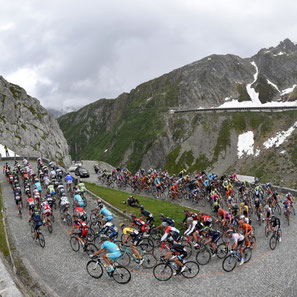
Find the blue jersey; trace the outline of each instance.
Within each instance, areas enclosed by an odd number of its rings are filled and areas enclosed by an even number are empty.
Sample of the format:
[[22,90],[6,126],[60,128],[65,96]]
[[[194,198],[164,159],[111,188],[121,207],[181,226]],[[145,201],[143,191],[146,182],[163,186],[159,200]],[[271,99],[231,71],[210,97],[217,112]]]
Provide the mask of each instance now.
[[204,181],[204,186],[208,187],[207,186],[209,185],[210,181],[208,179]]
[[109,241],[105,241],[101,246],[101,249],[105,249],[106,250],[110,253],[120,253],[120,250],[118,246],[114,243]]
[[67,175],[65,178],[66,183],[68,180],[72,180],[73,182],[73,177],[71,175]]
[[104,217],[108,219],[112,219],[113,217],[111,212],[105,208],[102,208],[99,213],[100,215],[101,213]]
[[78,203],[77,204],[81,207],[85,206],[84,205],[84,203],[82,197],[78,194],[77,193],[74,197],[74,201]]
[[42,190],[40,182],[37,182],[33,185],[35,185],[38,190],[38,191],[42,191]]

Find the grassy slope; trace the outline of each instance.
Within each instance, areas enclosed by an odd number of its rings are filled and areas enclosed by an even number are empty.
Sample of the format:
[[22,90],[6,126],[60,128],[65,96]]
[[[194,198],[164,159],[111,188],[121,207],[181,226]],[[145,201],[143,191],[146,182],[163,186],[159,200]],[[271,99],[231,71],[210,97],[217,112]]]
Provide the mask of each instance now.
[[[156,224],[160,224],[159,215],[161,212],[166,216],[171,217],[175,220],[178,226],[179,227],[184,218],[184,209],[186,208],[177,204],[146,197],[138,195],[133,195],[134,198],[138,199],[144,208],[152,212],[156,220]],[[137,208],[134,208],[122,203],[122,201],[127,201],[129,194],[125,192],[119,191],[113,189],[107,188],[90,183],[85,182],[88,189],[92,192],[108,202],[117,208],[128,214],[135,213],[138,217],[141,211]],[[196,210],[192,209],[192,211],[199,212],[196,208]]]
[[9,251],[6,240],[4,226],[3,222],[2,207],[2,195],[1,184],[0,186],[0,249],[3,254],[5,257],[9,256]]

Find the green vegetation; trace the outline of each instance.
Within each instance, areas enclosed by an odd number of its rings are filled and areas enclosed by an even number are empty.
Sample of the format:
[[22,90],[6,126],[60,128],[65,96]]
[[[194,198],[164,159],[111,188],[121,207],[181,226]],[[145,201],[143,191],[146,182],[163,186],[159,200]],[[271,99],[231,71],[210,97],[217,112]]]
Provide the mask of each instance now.
[[11,83],[11,87],[9,87],[10,90],[12,94],[15,99],[20,99],[21,95],[21,90],[19,86],[12,84]]
[[[166,216],[172,217],[176,222],[179,227],[184,218],[184,209],[186,208],[177,204],[166,201],[162,201],[138,195],[133,195],[134,198],[138,199],[145,209],[147,209],[152,212],[156,220],[156,224],[160,224],[159,215],[161,212]],[[130,194],[125,192],[119,191],[112,189],[99,186],[92,183],[85,182],[87,189],[108,202],[125,213],[129,214],[136,213],[137,216],[139,216],[140,212],[138,208],[133,208],[121,202],[126,201]],[[198,210],[191,209],[193,211],[198,212]]]
[[257,81],[253,84],[257,84],[256,85],[255,91],[259,93],[259,99],[261,102],[262,103],[270,102],[273,97],[278,93],[277,91],[272,85],[268,84],[266,78],[264,77],[260,74],[258,77]]
[[2,195],[1,184],[0,187],[0,249],[4,256],[7,257],[9,256],[9,251],[8,246],[6,240],[5,232],[4,227],[5,229],[3,222],[2,205]]
[[165,161],[165,167],[167,171],[171,174],[179,172],[178,171],[178,169],[176,165],[176,160],[180,152],[181,148],[181,146],[179,145],[166,156]]
[[239,100],[238,100],[239,102],[246,101],[251,101],[251,99],[246,89],[246,84],[237,84],[236,87],[236,89],[239,94]]
[[21,127],[25,130],[27,130],[27,128],[25,124],[21,124]]

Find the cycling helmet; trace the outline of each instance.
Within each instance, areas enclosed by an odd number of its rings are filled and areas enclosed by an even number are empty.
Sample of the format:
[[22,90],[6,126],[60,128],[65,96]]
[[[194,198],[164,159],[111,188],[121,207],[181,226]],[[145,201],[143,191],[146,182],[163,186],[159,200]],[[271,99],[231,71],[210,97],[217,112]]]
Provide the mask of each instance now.
[[100,204],[102,203],[102,201],[99,197],[99,199],[97,199],[97,203]]
[[276,218],[277,217],[273,216],[272,215],[271,220],[275,220]]
[[104,225],[107,227],[111,227],[113,224],[110,222],[108,222]]
[[121,228],[125,227],[125,225],[126,224],[122,223],[118,226]]
[[204,216],[204,213],[202,212],[199,213],[200,216]]
[[264,209],[266,210],[269,209],[269,205],[265,205]]
[[228,229],[230,230],[227,230],[226,235],[230,235],[229,236],[233,234],[233,230],[232,229]]
[[187,209],[185,209],[184,212],[187,213],[190,211]]
[[62,194],[62,197],[66,197],[66,195],[64,191]]
[[101,202],[98,206],[99,208],[103,208],[103,204]]
[[77,191],[76,189],[75,194],[80,194],[81,193],[78,189]]
[[142,211],[144,209],[143,205],[140,205],[139,207]]
[[163,213],[160,213],[159,216],[160,218],[164,218],[165,217]]
[[249,222],[249,218],[245,218],[244,220],[247,225]]
[[100,240],[103,241],[107,240],[107,236],[105,234],[101,234],[100,236]]
[[242,220],[246,217],[243,215],[242,215],[240,216],[240,220]]

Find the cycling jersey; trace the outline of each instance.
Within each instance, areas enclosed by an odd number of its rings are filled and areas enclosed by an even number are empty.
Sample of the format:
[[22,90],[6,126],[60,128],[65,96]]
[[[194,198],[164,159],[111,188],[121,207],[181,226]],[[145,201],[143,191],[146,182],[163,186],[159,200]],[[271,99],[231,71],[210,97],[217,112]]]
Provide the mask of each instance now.
[[108,209],[104,208],[102,208],[99,213],[101,215],[103,215],[105,220],[107,221],[111,221],[113,219],[113,215],[112,214]]
[[199,221],[195,220],[189,225],[188,229],[184,232],[184,235],[190,235],[195,231],[196,227],[196,226],[198,222]]
[[119,248],[116,244],[109,241],[105,241],[101,246],[101,249],[107,250],[109,252],[106,254],[108,258],[112,259],[114,261],[120,257],[121,256],[121,252]]
[[69,204],[69,201],[67,197],[62,197],[61,200],[60,204],[63,206]]
[[271,220],[271,225],[272,227],[276,227],[278,225],[280,228],[280,222],[279,218],[275,218],[274,222],[272,221]]
[[85,206],[84,205],[84,202],[82,198],[79,194],[76,194],[74,197],[74,201],[81,207]]
[[72,184],[73,180],[73,178],[70,174],[65,177],[65,182],[68,184]]
[[[233,233],[232,235],[232,239],[235,244],[237,244],[239,242],[244,240],[244,236],[238,233]],[[228,242],[230,242],[230,239],[228,239]]]
[[168,224],[170,226],[174,227],[175,226],[175,222],[172,218],[168,217],[164,218],[162,218],[162,222],[164,222]]
[[187,257],[187,252],[184,247],[184,246],[178,243],[173,243],[170,247],[170,251],[171,251],[173,255],[180,255],[182,259],[183,258]]
[[161,239],[161,241],[166,241],[164,240],[168,239],[166,238],[171,236],[175,241],[178,241],[180,238],[180,231],[176,228],[171,226],[167,226],[169,227],[166,227],[165,232]]
[[86,188],[84,183],[79,183],[78,186],[81,192],[84,193],[86,192]]
[[88,227],[87,225],[83,220],[79,219],[75,219],[73,225],[80,230],[78,231],[80,231],[79,236],[83,236],[83,237],[87,236],[88,232]]

